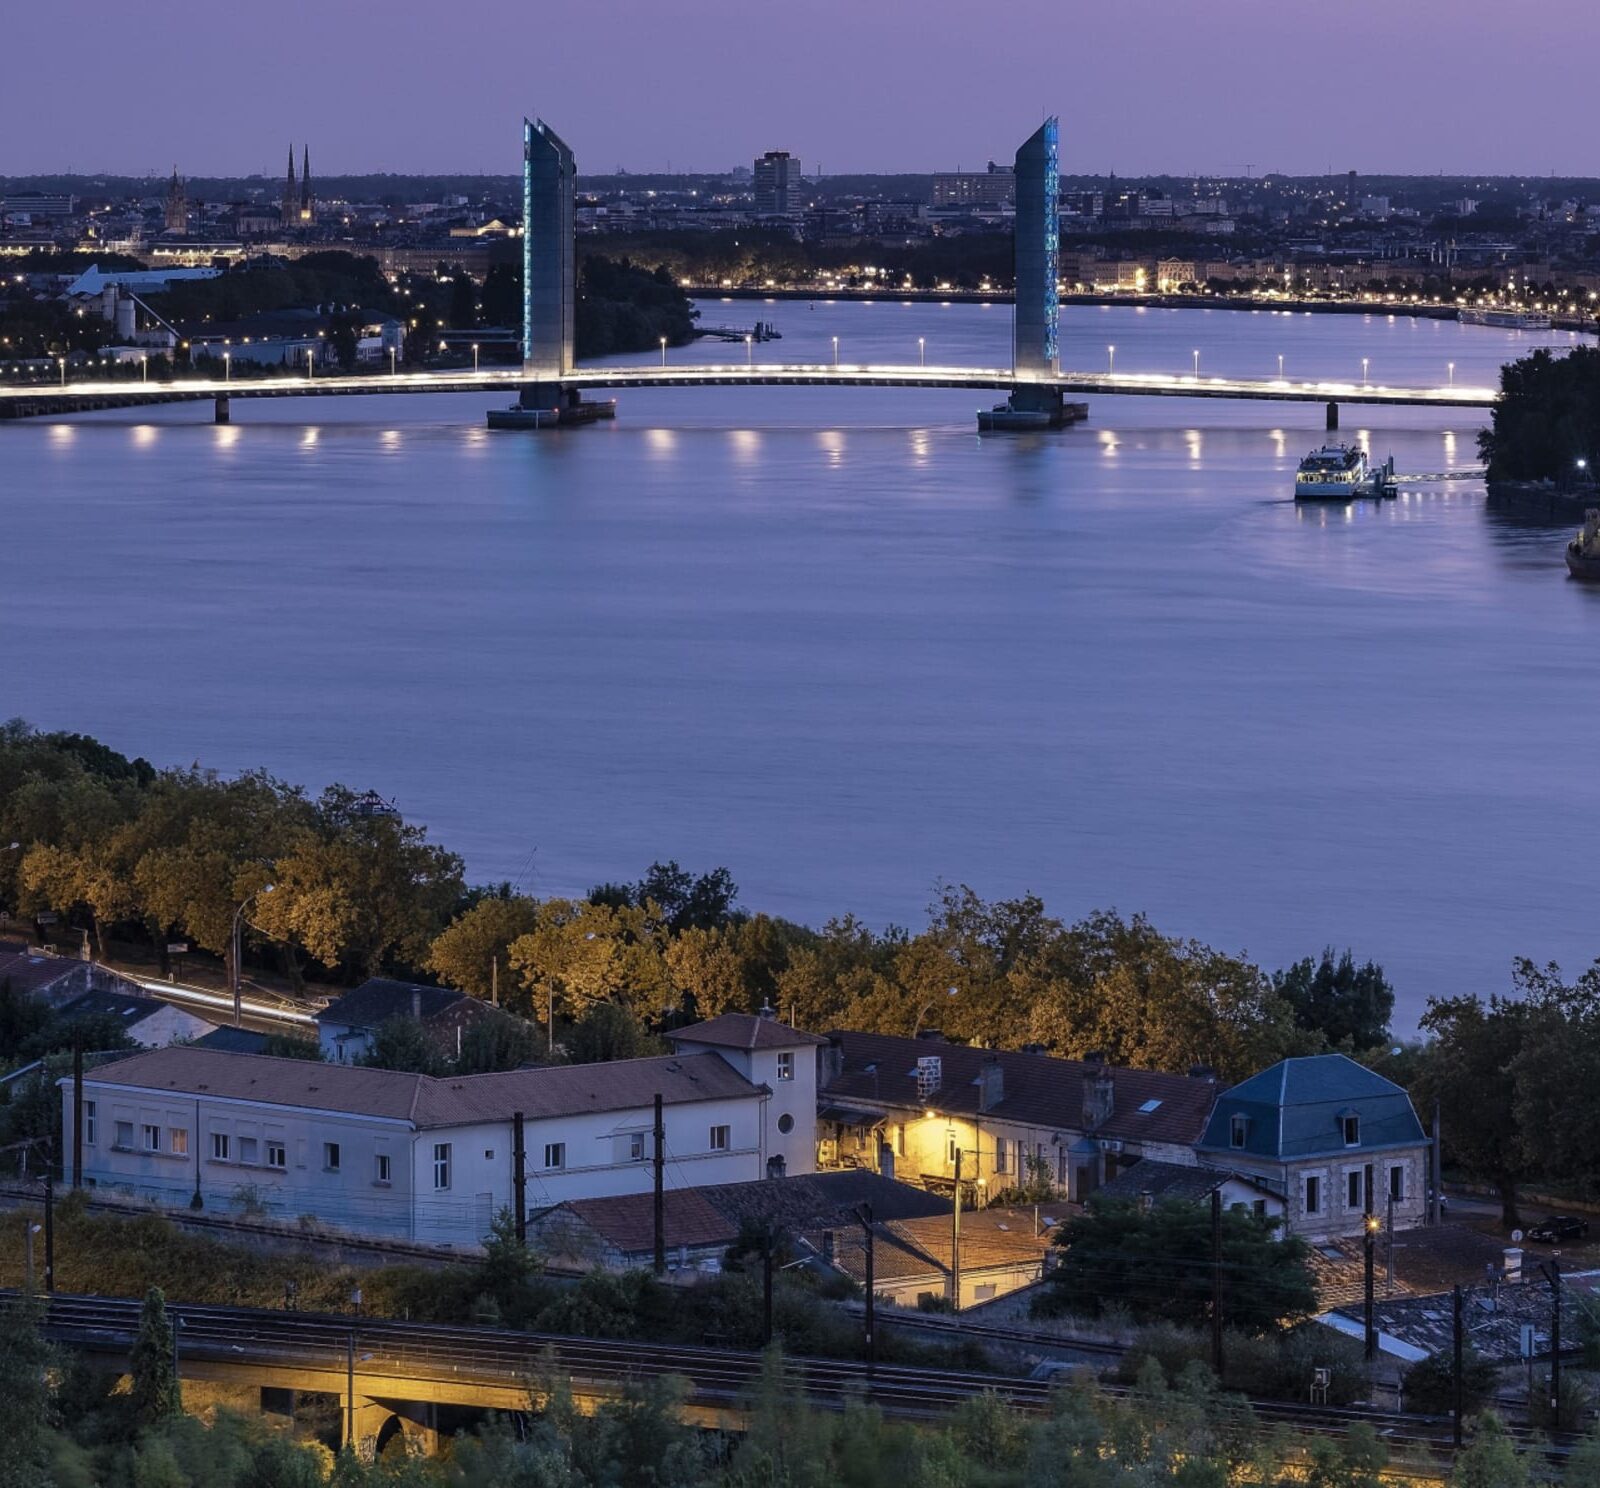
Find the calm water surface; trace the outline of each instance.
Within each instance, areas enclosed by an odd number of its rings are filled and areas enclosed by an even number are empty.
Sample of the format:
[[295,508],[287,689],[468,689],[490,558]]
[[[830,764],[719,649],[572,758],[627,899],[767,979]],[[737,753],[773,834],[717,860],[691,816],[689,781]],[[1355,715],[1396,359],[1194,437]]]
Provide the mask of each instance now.
[[[1330,942],[1382,960],[1400,986],[1406,1025],[1429,993],[1503,989],[1514,953],[1587,964],[1599,878],[1587,771],[1600,723],[1595,674],[1600,597],[1565,579],[1559,532],[1491,514],[1478,481],[1421,485],[1396,502],[1298,510],[1288,497],[1295,463],[1321,436],[1321,407],[1098,398],[1087,425],[1052,435],[978,438],[971,393],[778,389],[625,393],[616,425],[543,436],[487,433],[479,396],[237,404],[232,428],[211,426],[208,405],[0,427],[2,714],[94,733],[132,753],[381,789],[467,858],[471,875],[556,894],[639,871],[657,856],[732,867],[749,904],[815,922],[844,909],[914,924],[941,876],[998,896],[1033,889],[1065,917],[1111,905],[1277,965]],[[1067,312],[1066,364],[1171,371],[1243,375],[1321,376],[1395,382],[1490,382],[1500,360],[1563,335],[1529,336],[1427,321],[1118,309]],[[1010,356],[1007,307],[708,303],[708,322],[776,321],[785,335],[758,358],[862,360],[910,360],[997,365]],[[1476,416],[1347,408],[1344,431],[1411,472],[1473,465]],[[673,359],[743,360],[745,348],[703,343]]]

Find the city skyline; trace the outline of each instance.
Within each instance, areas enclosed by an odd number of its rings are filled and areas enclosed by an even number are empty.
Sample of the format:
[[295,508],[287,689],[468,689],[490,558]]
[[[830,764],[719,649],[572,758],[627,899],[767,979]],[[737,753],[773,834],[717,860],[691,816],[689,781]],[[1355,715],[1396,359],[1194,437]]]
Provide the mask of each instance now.
[[[185,175],[276,174],[288,134],[317,140],[322,176],[388,171],[511,174],[517,165],[504,140],[525,111],[558,121],[584,172],[725,171],[769,149],[787,149],[824,174],[972,169],[1006,154],[1049,113],[1061,114],[1063,173],[1255,175],[1334,173],[1584,175],[1600,171],[1587,146],[1585,42],[1600,39],[1600,19],[1575,0],[1548,0],[1540,36],[1561,36],[1561,45],[1529,41],[1529,66],[1494,72],[1496,109],[1469,108],[1467,97],[1500,14],[1485,0],[1413,5],[1402,13],[1371,0],[1346,4],[1338,30],[1263,0],[1227,0],[1206,14],[1163,0],[1064,17],[1038,0],[1017,0],[1002,27],[973,30],[970,11],[943,0],[863,14],[830,0],[799,13],[750,13],[722,0],[638,12],[600,38],[578,12],[532,16],[504,0],[486,0],[471,29],[429,29],[425,47],[406,23],[424,12],[409,4],[386,31],[348,4],[330,8],[289,0],[269,11],[216,10],[173,0],[166,29],[119,35],[119,46],[76,54],[71,107],[63,106],[57,69],[23,67],[0,103],[0,132],[23,144],[6,158],[6,175],[65,172],[166,175],[176,158]],[[66,32],[90,34],[115,22],[110,0],[69,0],[62,6],[9,19],[12,55],[46,59]],[[126,97],[127,76],[169,61],[178,45],[186,86]],[[1017,31],[1057,37],[1060,45],[1017,50]],[[298,78],[293,113],[280,106],[283,77]]]

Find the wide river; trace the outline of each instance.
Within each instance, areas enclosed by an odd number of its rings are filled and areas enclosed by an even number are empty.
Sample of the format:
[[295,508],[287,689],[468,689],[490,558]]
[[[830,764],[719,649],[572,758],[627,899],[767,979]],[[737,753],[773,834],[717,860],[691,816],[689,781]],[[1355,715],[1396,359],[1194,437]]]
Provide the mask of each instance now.
[[[1582,969],[1595,954],[1600,875],[1589,769],[1600,732],[1600,595],[1565,578],[1561,532],[1491,513],[1479,480],[1416,485],[1392,503],[1300,509],[1289,499],[1295,463],[1323,437],[1320,405],[1097,398],[1087,424],[1049,435],[977,436],[971,393],[787,389],[628,392],[614,424],[540,436],[485,431],[483,396],[237,403],[232,427],[212,426],[209,404],[0,426],[2,714],[97,735],[131,754],[380,790],[466,857],[471,875],[551,895],[638,873],[656,857],[733,870],[748,905],[815,922],[842,911],[915,925],[940,878],[998,897],[1033,890],[1064,918],[1111,906],[1277,966],[1331,943],[1383,962],[1398,986],[1407,1030],[1429,994],[1504,991],[1516,954]],[[1572,339],[1394,318],[1117,309],[1067,311],[1063,363],[1190,373],[1276,376],[1349,378],[1401,383],[1488,383],[1508,356]],[[881,360],[982,364],[1009,361],[1008,306],[706,302],[708,324],[773,319],[784,335],[758,358]],[[1477,415],[1346,408],[1344,431],[1415,474],[1474,465]],[[672,359],[744,360],[746,348],[703,341]]]

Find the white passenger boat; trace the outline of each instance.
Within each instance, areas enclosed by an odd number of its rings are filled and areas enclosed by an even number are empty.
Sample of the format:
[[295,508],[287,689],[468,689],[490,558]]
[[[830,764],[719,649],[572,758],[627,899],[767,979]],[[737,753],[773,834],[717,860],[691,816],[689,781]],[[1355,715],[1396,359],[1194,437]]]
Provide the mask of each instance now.
[[1311,452],[1301,461],[1296,473],[1295,500],[1347,500],[1355,498],[1392,494],[1394,467],[1392,457],[1379,465],[1370,465],[1364,449],[1341,443],[1326,445]]

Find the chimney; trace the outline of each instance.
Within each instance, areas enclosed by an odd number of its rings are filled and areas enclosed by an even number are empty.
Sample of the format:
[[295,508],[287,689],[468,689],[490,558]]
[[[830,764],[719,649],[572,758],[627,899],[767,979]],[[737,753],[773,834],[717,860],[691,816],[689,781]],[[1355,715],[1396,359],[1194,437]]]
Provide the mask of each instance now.
[[422,1014],[422,998],[420,989],[413,987],[411,991],[411,1012],[414,1019],[420,1021]]
[[1085,1074],[1083,1082],[1083,1120],[1086,1131],[1094,1131],[1106,1123],[1114,1112],[1114,1071],[1108,1067],[1100,1065]]
[[821,1049],[820,1062],[821,1088],[826,1088],[842,1077],[844,1061],[842,1042],[837,1036],[830,1038],[827,1044]]
[[991,1111],[1005,1099],[1003,1070],[997,1054],[990,1052],[980,1066],[978,1077],[979,1095],[979,1110],[983,1112]]
[[774,1021],[776,1016],[774,1008],[768,1003],[764,1002],[757,1015],[760,1019],[768,1021]]
[[1214,1083],[1217,1077],[1217,1072],[1213,1067],[1203,1064],[1197,1064],[1189,1067],[1188,1074],[1190,1078]]

